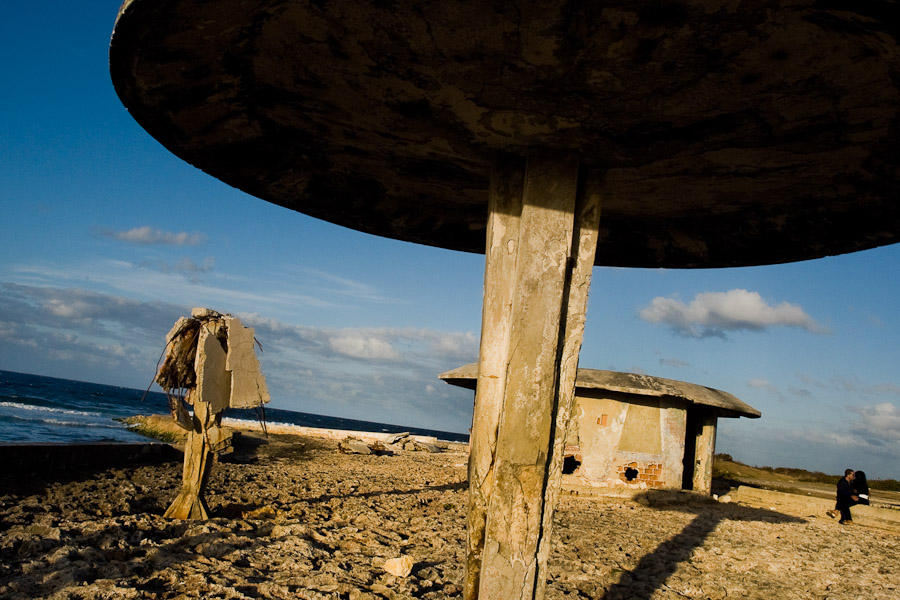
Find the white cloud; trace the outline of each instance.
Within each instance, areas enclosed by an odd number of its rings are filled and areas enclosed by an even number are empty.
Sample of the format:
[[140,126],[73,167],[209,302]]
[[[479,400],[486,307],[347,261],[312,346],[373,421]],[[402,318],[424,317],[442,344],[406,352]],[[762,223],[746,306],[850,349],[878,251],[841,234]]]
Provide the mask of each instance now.
[[[0,287],[0,312],[14,327],[3,328],[5,342],[44,352],[49,356],[72,361],[71,368],[76,368],[79,362],[107,363],[110,372],[119,372],[152,369],[164,341],[165,332],[184,309],[171,305],[155,302],[143,302],[75,288],[38,287],[4,283]],[[15,362],[25,359],[11,350],[7,358]],[[41,364],[41,355],[29,351],[30,360]],[[43,367],[37,363],[34,368],[38,371]],[[147,368],[145,361],[152,361]]]
[[[334,333],[322,332],[327,338],[326,343],[334,351],[351,357],[369,359],[396,360],[400,355],[427,354],[436,359],[454,361],[460,364],[477,359],[478,340],[472,332],[452,333],[416,328],[359,328],[340,330]],[[322,335],[316,335],[318,339],[322,340]]]
[[204,242],[206,238],[203,234],[182,232],[173,233],[164,231],[148,226],[143,226],[124,231],[119,231],[103,229],[97,230],[100,235],[124,242],[143,245],[195,246]]
[[895,448],[900,441],[900,409],[894,404],[885,402],[876,405],[859,407],[847,407],[850,412],[859,415],[859,421],[850,426],[854,436],[874,446]]
[[86,302],[79,300],[64,300],[60,298],[50,298],[45,302],[44,307],[49,313],[55,316],[66,318],[87,318],[92,311],[92,307]]
[[771,306],[758,293],[740,289],[736,289],[726,292],[708,292],[698,294],[689,305],[675,298],[658,297],[653,299],[650,305],[639,311],[639,316],[642,320],[653,323],[665,323],[679,335],[698,338],[709,337],[725,337],[726,332],[742,330],[761,331],[771,327],[781,326],[799,328],[814,333],[827,333],[826,329],[822,327],[799,306],[785,302]]
[[328,340],[329,346],[338,353],[357,358],[384,360],[396,360],[399,355],[389,342],[383,339],[363,333],[354,333],[348,332]]
[[[892,403],[883,403],[875,405],[860,407],[847,407],[848,411],[858,416],[857,420],[846,420],[838,430],[818,423],[815,427],[799,427],[780,432],[785,438],[814,448],[819,447],[818,452],[827,453],[839,449],[843,452],[854,452],[853,458],[848,454],[847,461],[852,464],[864,465],[875,456],[890,458],[892,463],[896,464],[896,449],[900,439],[900,409]],[[776,432],[774,438],[780,437]]]
[[[756,425],[746,428],[754,430],[752,444],[754,452],[777,451],[785,455],[777,461],[785,465],[786,457],[802,453],[807,454],[810,461],[831,457],[833,464],[829,472],[837,473],[848,464],[861,466],[870,463],[886,461],[892,473],[896,473],[897,448],[900,443],[900,408],[891,402],[867,406],[848,406],[846,410],[856,417],[846,417],[836,426],[810,418],[802,425],[785,427],[780,423],[759,429]],[[809,464],[796,464],[790,465],[811,468]],[[787,449],[792,445],[799,446],[791,451]]]
[[430,348],[436,354],[451,357],[473,356],[477,357],[479,343],[480,339],[471,332],[461,333],[446,333],[434,332],[430,337],[431,341]]
[[[83,326],[105,322],[127,322],[132,329],[139,323],[156,323],[164,315],[175,315],[178,309],[173,305],[150,301],[142,301],[76,288],[65,288],[25,285],[10,283],[0,283],[0,313],[7,315],[7,320],[24,325],[35,325],[49,327]],[[75,320],[83,323],[74,326]]]

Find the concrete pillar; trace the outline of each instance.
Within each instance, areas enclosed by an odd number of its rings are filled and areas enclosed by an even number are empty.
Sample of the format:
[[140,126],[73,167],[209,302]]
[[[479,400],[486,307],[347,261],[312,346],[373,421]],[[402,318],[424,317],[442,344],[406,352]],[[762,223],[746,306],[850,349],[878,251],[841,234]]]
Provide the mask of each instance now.
[[707,494],[711,493],[712,476],[716,439],[717,417],[714,411],[710,411],[702,416],[697,431],[694,456],[694,468],[692,489]]
[[493,168],[490,182],[483,308],[479,365],[468,469],[469,499],[467,518],[467,553],[464,598],[472,600],[478,597],[486,515],[489,500],[493,489],[495,452],[499,423],[505,390],[513,300],[524,177],[524,162],[516,158],[496,162]]
[[481,349],[469,471],[470,490],[468,548],[465,599],[530,599],[543,597],[553,512],[559,489],[566,426],[570,415],[592,266],[596,249],[600,207],[599,193],[579,183],[576,160],[530,157],[524,170],[514,163],[498,163],[492,175]]

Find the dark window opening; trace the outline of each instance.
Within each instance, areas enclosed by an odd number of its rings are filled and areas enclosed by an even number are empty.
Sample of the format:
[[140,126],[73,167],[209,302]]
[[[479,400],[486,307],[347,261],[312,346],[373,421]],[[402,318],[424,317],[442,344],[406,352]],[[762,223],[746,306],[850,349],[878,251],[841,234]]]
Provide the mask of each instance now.
[[565,456],[563,466],[562,473],[566,475],[574,473],[581,465],[581,461],[578,461],[574,456],[570,455],[569,456]]
[[633,481],[638,477],[639,473],[637,469],[629,467],[625,469],[624,474],[627,481]]

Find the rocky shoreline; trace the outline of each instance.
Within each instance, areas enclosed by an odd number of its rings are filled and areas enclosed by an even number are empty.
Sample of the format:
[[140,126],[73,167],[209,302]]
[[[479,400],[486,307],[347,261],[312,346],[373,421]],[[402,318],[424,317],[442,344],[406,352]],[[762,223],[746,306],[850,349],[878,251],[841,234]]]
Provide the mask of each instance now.
[[[461,598],[465,526],[467,448],[453,443],[442,453],[406,452],[396,456],[340,454],[337,441],[302,436],[245,432],[233,453],[223,457],[212,472],[207,499],[213,517],[207,521],[172,521],[161,516],[180,485],[181,469],[177,461],[157,461],[139,465],[20,476],[4,473],[0,480],[0,598],[273,598],[330,599]],[[547,599],[813,598],[886,600],[900,597],[900,538],[897,532],[858,526],[843,527],[821,515],[790,514],[748,504],[722,503],[690,494],[658,493],[643,500],[562,498],[557,513],[547,592]],[[384,564],[402,557],[411,568],[407,575],[388,573]]]

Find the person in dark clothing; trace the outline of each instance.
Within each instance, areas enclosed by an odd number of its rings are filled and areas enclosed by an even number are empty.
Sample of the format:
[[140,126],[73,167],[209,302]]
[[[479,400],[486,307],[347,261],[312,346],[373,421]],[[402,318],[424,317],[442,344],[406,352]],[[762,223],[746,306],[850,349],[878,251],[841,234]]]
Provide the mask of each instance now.
[[857,503],[868,505],[870,504],[869,495],[869,490],[865,473],[862,471],[856,471],[854,475],[853,485],[852,486],[856,495],[857,495],[859,499]]
[[855,493],[853,486],[855,474],[854,469],[845,469],[845,476],[838,481],[837,486],[837,493],[835,509],[831,511],[827,511],[828,516],[834,518],[838,512],[841,518],[839,522],[842,524],[852,522],[852,517],[850,511],[850,507],[859,502],[859,498]]

